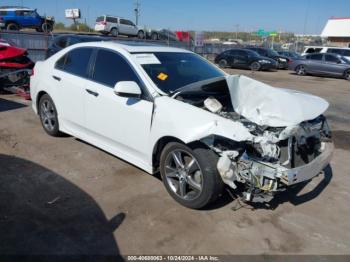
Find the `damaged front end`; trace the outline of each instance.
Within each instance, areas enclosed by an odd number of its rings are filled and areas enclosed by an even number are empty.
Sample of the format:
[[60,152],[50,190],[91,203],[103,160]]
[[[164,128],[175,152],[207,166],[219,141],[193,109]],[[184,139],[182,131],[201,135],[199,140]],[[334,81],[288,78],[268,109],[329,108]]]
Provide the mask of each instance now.
[[246,201],[259,202],[267,202],[271,200],[276,192],[285,190],[288,186],[309,180],[320,173],[329,163],[331,159],[333,150],[333,144],[331,141],[331,132],[324,116],[320,116],[312,121],[306,121],[296,126],[283,128],[278,128],[260,127],[251,123],[243,121],[252,134],[254,135],[252,141],[239,142],[229,141],[226,138],[214,136],[209,136],[201,141],[206,144],[220,156],[217,167],[224,183],[236,190],[238,183],[244,184],[245,189],[243,193]]

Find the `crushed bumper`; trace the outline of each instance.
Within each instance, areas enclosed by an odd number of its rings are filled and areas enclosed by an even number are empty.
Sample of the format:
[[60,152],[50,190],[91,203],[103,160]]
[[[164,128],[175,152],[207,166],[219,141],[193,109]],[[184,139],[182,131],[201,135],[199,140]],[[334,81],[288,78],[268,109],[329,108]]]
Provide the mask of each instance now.
[[314,159],[314,160],[307,164],[296,168],[282,170],[278,170],[277,178],[280,176],[281,182],[289,186],[295,184],[305,181],[309,180],[319,174],[330,162],[333,154],[334,148],[333,143],[329,142],[322,142],[321,154]]

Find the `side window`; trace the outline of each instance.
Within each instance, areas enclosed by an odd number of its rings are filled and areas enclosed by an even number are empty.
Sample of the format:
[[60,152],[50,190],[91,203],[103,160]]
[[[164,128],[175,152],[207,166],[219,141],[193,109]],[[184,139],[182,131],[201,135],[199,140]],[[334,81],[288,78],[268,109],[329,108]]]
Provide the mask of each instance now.
[[230,53],[230,55],[236,56],[238,53],[238,51],[236,50],[231,50]]
[[106,17],[106,21],[112,23],[116,23],[117,25],[118,22],[118,18],[112,17]]
[[350,50],[348,50],[344,49],[342,55],[345,56],[350,57]]
[[323,60],[323,54],[317,54],[310,56],[311,61],[312,60],[316,60],[320,61]]
[[239,50],[238,49],[237,54],[240,58],[246,58],[247,57],[247,53],[241,50]]
[[128,25],[128,24],[127,20],[123,19],[120,19],[120,24]]
[[92,79],[97,82],[110,87],[113,88],[117,82],[122,81],[134,81],[140,84],[140,82],[134,71],[121,55],[111,51],[105,50],[99,50],[96,59]]
[[18,16],[23,16],[23,11],[15,11],[15,15]]
[[76,48],[67,53],[64,57],[60,58],[56,63],[55,68],[60,69],[68,73],[69,73],[80,76],[85,77],[87,76],[87,71],[90,58],[90,57],[92,53],[92,48]]
[[325,57],[325,61],[333,63],[338,63],[340,60],[335,56],[326,54]]
[[7,15],[7,11],[0,11],[0,16],[6,16]]
[[327,50],[327,53],[329,53],[342,54],[342,50],[341,49],[337,49],[331,48]]

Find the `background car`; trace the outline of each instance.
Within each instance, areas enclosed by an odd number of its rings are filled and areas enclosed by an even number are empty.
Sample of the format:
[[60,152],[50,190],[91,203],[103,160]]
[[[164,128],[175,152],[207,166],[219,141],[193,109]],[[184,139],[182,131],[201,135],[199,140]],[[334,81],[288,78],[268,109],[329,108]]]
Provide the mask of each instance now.
[[279,54],[283,56],[287,57],[291,60],[296,59],[300,59],[302,56],[296,52],[290,51],[278,51],[278,55]]
[[302,56],[314,53],[332,53],[344,56],[349,59],[350,59],[350,48],[335,47],[319,46],[306,46],[304,49],[303,53],[302,51]]
[[0,7],[0,27],[9,30],[19,30],[23,28],[32,28],[39,32],[50,32],[53,30],[54,22],[54,17],[47,17],[41,16],[37,13],[36,9],[32,9],[23,7],[9,6]]
[[261,56],[257,53],[251,50],[245,49],[231,49],[224,52],[218,55],[215,59],[215,63],[219,65],[221,68],[230,67],[250,69],[254,71],[263,70],[277,69],[277,63],[275,60],[265,57]]
[[327,54],[317,53],[315,54],[310,54],[303,57],[301,59],[295,60],[290,64],[290,69],[294,71],[299,75],[313,74],[314,75],[326,75],[331,76],[342,77],[350,81],[350,60],[349,60],[343,56],[338,55],[334,54]]
[[137,26],[131,21],[127,19],[115,16],[112,16],[105,15],[101,16],[96,19],[95,30],[96,31],[106,35],[110,34],[115,37],[119,35],[134,36],[136,36],[141,39],[145,38],[146,35],[144,29]]
[[55,36],[52,42],[48,48],[46,52],[46,58],[50,57],[51,56],[66,47],[70,46],[74,44],[85,42],[104,41],[108,41],[112,39],[113,38],[108,37],[98,36],[86,35],[69,34],[65,34],[61,35]]
[[271,49],[258,47],[247,47],[247,49],[252,50],[258,53],[259,55],[273,59],[278,62],[277,67],[279,69],[287,69],[288,67],[288,61],[289,61],[288,57],[278,54],[277,52]]

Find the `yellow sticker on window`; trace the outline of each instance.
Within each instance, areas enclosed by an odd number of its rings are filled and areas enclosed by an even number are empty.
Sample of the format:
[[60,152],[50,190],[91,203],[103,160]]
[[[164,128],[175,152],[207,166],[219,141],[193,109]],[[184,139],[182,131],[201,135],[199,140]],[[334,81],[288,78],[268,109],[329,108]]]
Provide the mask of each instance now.
[[168,77],[168,75],[164,73],[160,73],[157,77],[159,79],[163,81],[165,81]]

